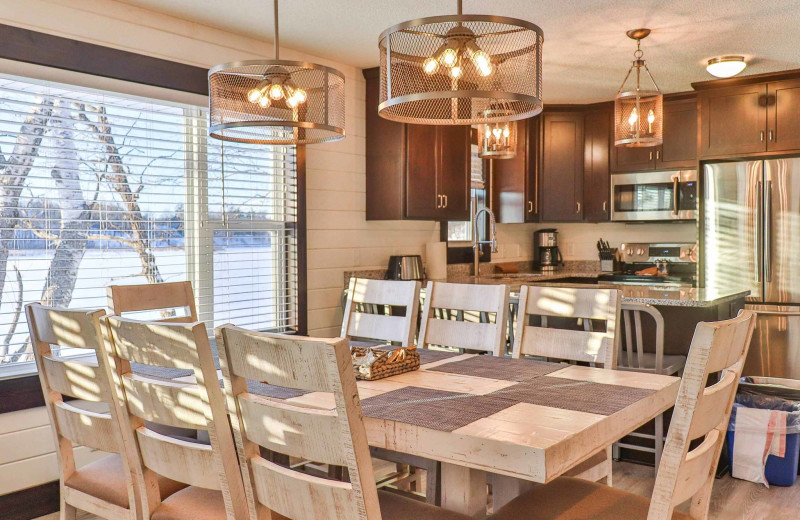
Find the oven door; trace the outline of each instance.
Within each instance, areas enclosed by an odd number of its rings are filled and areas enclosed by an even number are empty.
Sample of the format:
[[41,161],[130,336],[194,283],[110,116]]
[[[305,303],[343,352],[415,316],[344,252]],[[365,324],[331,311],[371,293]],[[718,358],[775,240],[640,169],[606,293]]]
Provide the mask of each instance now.
[[695,220],[697,211],[697,172],[693,170],[650,172],[626,174],[612,174],[611,179],[612,221],[658,221]]

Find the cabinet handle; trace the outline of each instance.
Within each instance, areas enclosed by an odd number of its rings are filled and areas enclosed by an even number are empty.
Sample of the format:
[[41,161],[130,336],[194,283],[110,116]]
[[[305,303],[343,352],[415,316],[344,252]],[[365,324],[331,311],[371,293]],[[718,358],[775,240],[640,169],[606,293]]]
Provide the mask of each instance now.
[[581,204],[580,202],[576,202],[576,213],[578,213],[578,215],[581,211]]
[[533,212],[533,205],[532,201],[529,200],[527,203],[528,212],[531,213]]
[[653,161],[653,153],[651,150],[649,153],[649,160]]
[[603,201],[602,210],[605,214],[607,211],[607,201]]
[[768,139],[770,142],[774,142],[774,133],[772,129],[771,128],[768,132]]
[[440,209],[442,206],[442,196],[439,194],[437,194],[437,209]]
[[760,142],[764,142],[765,134],[764,130],[760,131]]
[[444,195],[442,195],[443,201],[443,206],[441,207],[446,208],[448,205],[448,199],[446,194]]
[[657,150],[656,153],[656,159],[659,160],[660,158],[660,150]]

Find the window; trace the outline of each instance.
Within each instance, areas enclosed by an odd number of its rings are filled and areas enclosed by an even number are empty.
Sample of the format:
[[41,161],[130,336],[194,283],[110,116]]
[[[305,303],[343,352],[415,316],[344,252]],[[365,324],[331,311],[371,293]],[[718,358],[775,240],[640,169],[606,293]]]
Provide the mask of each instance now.
[[207,115],[204,108],[176,104],[0,75],[0,319],[0,366],[32,370],[29,339],[23,304],[34,301],[73,309],[106,307],[106,285],[188,280],[194,284],[200,316],[211,328],[226,322],[261,330],[285,330],[297,326],[296,159],[294,146],[270,147],[221,142],[207,138]]

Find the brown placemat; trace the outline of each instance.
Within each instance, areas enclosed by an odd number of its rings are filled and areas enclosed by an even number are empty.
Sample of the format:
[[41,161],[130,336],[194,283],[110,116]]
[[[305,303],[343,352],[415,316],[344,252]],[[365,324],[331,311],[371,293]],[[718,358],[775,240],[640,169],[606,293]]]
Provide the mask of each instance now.
[[478,355],[471,358],[440,365],[428,370],[508,381],[525,381],[555,372],[564,368],[561,364],[525,359],[513,359],[484,355]]
[[509,401],[512,405],[520,402],[562,409],[605,415],[611,415],[653,394],[654,390],[635,388],[618,385],[581,381],[557,377],[542,376],[492,393],[487,395]]
[[450,432],[509,407],[514,404],[505,399],[416,387],[411,386],[392,391],[373,397],[365,399],[361,402],[364,416],[401,422],[441,431]]
[[[287,399],[301,396],[310,392],[301,390],[267,384],[262,382],[251,380],[247,380],[247,389],[249,393],[262,396],[278,399]],[[220,380],[220,385],[224,387],[223,380]]]
[[131,363],[131,371],[138,375],[163,379],[175,379],[194,375],[194,371],[192,370],[141,364],[137,363]]

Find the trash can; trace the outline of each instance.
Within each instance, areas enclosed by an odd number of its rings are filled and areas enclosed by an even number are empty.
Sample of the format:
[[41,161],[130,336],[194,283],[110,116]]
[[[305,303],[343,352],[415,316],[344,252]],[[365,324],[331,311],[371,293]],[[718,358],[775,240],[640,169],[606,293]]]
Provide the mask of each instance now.
[[[734,449],[736,438],[736,433],[748,428],[748,425],[737,424],[737,414],[744,408],[781,411],[786,412],[785,445],[784,457],[769,455],[766,462],[765,473],[766,480],[770,485],[783,486],[792,486],[797,479],[800,456],[800,382],[791,380],[782,380],[774,378],[742,378],[732,412],[727,433],[728,453],[732,466],[735,470]],[[781,434],[785,431],[782,429],[771,432]]]

